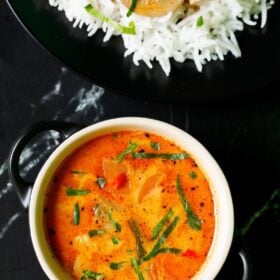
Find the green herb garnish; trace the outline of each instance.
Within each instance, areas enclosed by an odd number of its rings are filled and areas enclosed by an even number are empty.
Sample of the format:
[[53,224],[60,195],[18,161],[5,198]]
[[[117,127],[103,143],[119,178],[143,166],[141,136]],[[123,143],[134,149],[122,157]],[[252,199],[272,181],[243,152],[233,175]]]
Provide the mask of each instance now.
[[106,232],[104,230],[96,229],[94,230],[92,230],[88,232],[89,237],[94,237],[95,236],[104,234]]
[[125,262],[124,260],[123,262],[115,263],[114,262],[110,263],[110,267],[112,270],[116,270],[120,269]]
[[139,152],[132,152],[132,156],[135,158],[140,159],[145,159],[160,158],[170,160],[174,160],[172,161],[178,160],[182,160],[187,158],[190,156],[186,153],[170,154],[164,154],[166,153],[160,154],[151,153]]
[[79,225],[80,219],[80,212],[79,205],[77,202],[74,206],[73,219],[74,225]]
[[120,163],[127,154],[128,156],[128,154],[133,152],[138,146],[138,144],[136,143],[130,142],[125,150],[122,151],[116,158],[117,163]]
[[120,239],[118,237],[114,236],[112,238],[112,242],[115,246],[116,245],[120,243]]
[[172,217],[174,213],[171,207],[168,212],[166,214],[161,220],[155,227],[153,230],[153,231],[152,235],[151,240],[155,240],[158,236],[162,230],[166,222]]
[[150,142],[150,144],[151,148],[152,148],[157,151],[161,150],[160,149],[160,144],[155,142]]
[[131,4],[127,13],[127,17],[131,16],[136,7],[137,1],[138,0],[131,0]]
[[135,220],[129,220],[128,223],[130,227],[130,228],[133,233],[135,237],[136,243],[136,248],[139,259],[141,259],[145,256],[146,252],[143,246],[142,239],[142,235],[141,237],[140,231],[137,224]]
[[109,24],[112,26],[121,33],[124,34],[135,35],[136,33],[136,29],[135,24],[134,22],[130,22],[128,26],[124,26],[118,23],[112,19],[108,17],[107,17],[97,10],[90,4],[88,4],[85,8],[85,9],[88,13],[94,17],[99,19],[104,22]]
[[104,279],[104,274],[95,272],[88,270],[84,270],[83,272],[84,276],[88,277],[90,279],[99,280]]
[[136,258],[132,258],[131,260],[131,264],[135,271],[137,275],[138,279],[139,280],[144,280],[144,278],[140,269],[137,261]]
[[187,217],[187,223],[192,229],[199,230],[201,229],[201,225],[202,225],[201,221],[198,217],[193,211],[190,206],[187,200],[183,191],[179,175],[178,174],[176,181],[176,188],[179,195],[180,200],[182,204]]
[[203,16],[199,16],[197,19],[196,23],[197,27],[199,27],[203,26],[204,22]]
[[142,259],[145,261],[147,261],[154,257],[158,254],[161,247],[164,243],[165,241],[171,233],[175,228],[179,221],[179,217],[177,216],[176,216],[173,221],[168,227],[161,235],[156,243],[149,254],[148,254]]
[[108,213],[109,219],[111,223],[114,227],[117,232],[121,232],[121,227],[119,223],[114,220],[113,220],[111,211]]
[[89,193],[91,192],[89,190],[75,189],[69,188],[67,189],[66,190],[66,195],[69,196],[83,196],[88,194]]
[[196,172],[193,171],[189,173],[189,175],[192,179],[196,179],[197,177],[197,176]]
[[88,174],[86,172],[78,170],[71,170],[70,173],[74,174],[83,175]]
[[166,248],[162,248],[158,250],[158,254],[161,253],[168,253],[179,254],[183,251],[182,250],[177,248],[173,248],[165,247]]
[[106,183],[106,179],[102,177],[98,177],[96,180],[96,185],[97,183],[100,188],[104,188],[104,187]]

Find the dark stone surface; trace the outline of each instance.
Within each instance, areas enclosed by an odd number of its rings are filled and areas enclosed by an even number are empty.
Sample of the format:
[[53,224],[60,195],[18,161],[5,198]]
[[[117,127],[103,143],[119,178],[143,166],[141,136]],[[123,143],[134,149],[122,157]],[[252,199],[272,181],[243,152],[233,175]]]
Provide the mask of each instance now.
[[[37,121],[55,119],[72,121],[87,124],[110,118],[124,116],[142,116],[154,118],[171,123],[189,132],[206,146],[221,166],[229,182],[235,206],[236,229],[244,229],[244,226],[259,210],[261,214],[243,236],[252,260],[253,279],[273,279],[278,275],[277,258],[273,258],[271,254],[279,252],[279,187],[280,175],[279,168],[280,148],[280,99],[279,90],[280,80],[275,81],[251,94],[230,102],[214,101],[206,103],[183,103],[175,105],[147,102],[113,94],[95,86],[70,72],[59,64],[30,38],[2,1],[0,7],[0,180],[0,279],[6,280],[21,279],[46,279],[33,251],[28,225],[28,215],[22,208],[9,181],[6,165],[10,147],[21,132]],[[37,160],[43,162],[50,151],[44,147],[52,147],[55,143],[51,138],[43,135],[40,144],[34,142],[26,153],[21,165],[25,176],[35,178],[40,164]],[[232,254],[218,279],[241,279],[238,259]],[[278,194],[270,201],[271,194],[278,189]]]

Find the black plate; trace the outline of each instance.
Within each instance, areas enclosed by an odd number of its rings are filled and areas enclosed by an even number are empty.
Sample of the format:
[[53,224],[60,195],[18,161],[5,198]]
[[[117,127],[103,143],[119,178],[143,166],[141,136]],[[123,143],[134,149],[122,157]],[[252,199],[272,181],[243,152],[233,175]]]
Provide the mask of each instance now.
[[228,55],[224,62],[212,62],[207,64],[202,73],[198,73],[192,61],[181,64],[173,62],[171,75],[167,78],[156,62],[152,71],[144,65],[138,67],[134,66],[130,57],[124,58],[122,40],[118,38],[111,39],[107,44],[102,42],[103,36],[102,32],[91,38],[87,37],[85,29],[74,29],[71,23],[67,21],[64,14],[49,6],[47,0],[7,0],[16,15],[30,33],[52,54],[71,69],[101,86],[112,91],[134,97],[150,100],[169,102],[188,101],[198,101],[224,97],[238,96],[261,86],[279,77],[280,73],[280,5],[279,0],[269,12],[267,25],[264,30],[254,27],[249,27],[238,36],[243,56],[240,60]]

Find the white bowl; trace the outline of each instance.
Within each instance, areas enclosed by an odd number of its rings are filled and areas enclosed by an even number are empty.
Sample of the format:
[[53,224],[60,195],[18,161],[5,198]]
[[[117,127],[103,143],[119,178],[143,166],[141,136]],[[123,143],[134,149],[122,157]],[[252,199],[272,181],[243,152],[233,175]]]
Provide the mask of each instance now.
[[233,204],[227,181],[222,171],[214,159],[204,146],[186,132],[164,122],[146,118],[126,117],[128,118],[121,118],[113,119],[97,123],[80,130],[72,135],[61,144],[50,156],[42,168],[37,177],[32,191],[29,212],[29,218],[32,242],[39,261],[44,271],[50,279],[70,279],[70,277],[55,258],[48,244],[45,234],[43,220],[43,215],[44,205],[47,188],[51,179],[65,158],[77,148],[95,137],[108,133],[121,130],[141,130],[159,135],[172,141],[192,156],[204,173],[209,182],[213,197],[215,209],[215,216],[216,222],[214,236],[212,244],[206,260],[198,273],[192,278],[197,280],[214,279],[222,267],[227,256],[232,242],[234,226]]

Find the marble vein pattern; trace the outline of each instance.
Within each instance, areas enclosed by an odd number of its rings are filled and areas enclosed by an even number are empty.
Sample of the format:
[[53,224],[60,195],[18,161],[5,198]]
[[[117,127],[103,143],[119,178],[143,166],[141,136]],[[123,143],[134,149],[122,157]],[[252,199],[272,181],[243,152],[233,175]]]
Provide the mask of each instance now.
[[0,232],[0,241],[2,240],[5,235],[9,230],[10,228],[13,224],[22,214],[23,213],[18,212],[14,214],[13,214],[4,225],[1,229]]
[[[37,104],[30,104],[31,108],[31,114],[35,120],[42,110],[47,110],[58,101],[62,102],[63,106],[52,115],[48,116],[50,120],[64,120],[74,122],[85,122],[94,123],[102,119],[104,114],[104,111],[102,103],[102,98],[104,94],[104,89],[94,85],[88,86],[88,84],[84,85],[77,89],[73,93],[70,99],[66,99],[66,94],[67,86],[65,81],[68,71],[62,66],[61,72],[58,78],[54,83],[51,89],[43,95]],[[25,148],[21,155],[20,160],[21,175],[25,178],[29,176],[38,168],[55,147],[59,144],[60,136],[58,132],[52,131],[44,134],[35,141]],[[0,181],[1,185],[0,190],[0,200],[6,200],[9,193],[12,193],[13,187],[8,177],[8,162],[6,159],[0,166]],[[0,243],[9,231],[11,227],[18,219],[22,215],[24,210],[21,212],[9,213],[9,217],[1,218],[0,216]]]

